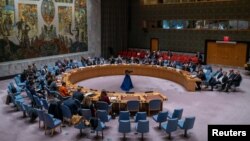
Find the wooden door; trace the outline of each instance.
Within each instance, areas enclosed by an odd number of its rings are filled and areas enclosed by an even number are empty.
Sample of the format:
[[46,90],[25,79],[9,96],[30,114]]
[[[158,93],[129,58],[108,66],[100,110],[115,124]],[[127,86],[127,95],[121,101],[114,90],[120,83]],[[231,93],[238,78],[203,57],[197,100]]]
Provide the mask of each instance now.
[[210,64],[218,64],[232,66],[240,67],[244,67],[244,65],[246,62],[247,48],[247,44],[245,43],[235,43],[237,44],[224,43],[208,42],[207,45],[207,63]]
[[156,51],[160,50],[159,49],[159,39],[157,38],[151,38],[150,45],[150,50],[151,52]]

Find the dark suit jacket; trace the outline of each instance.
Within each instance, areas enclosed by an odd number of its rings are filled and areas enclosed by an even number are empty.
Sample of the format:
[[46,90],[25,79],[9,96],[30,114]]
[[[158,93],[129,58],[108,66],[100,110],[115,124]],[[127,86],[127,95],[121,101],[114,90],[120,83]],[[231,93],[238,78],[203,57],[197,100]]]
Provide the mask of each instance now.
[[83,93],[79,92],[80,91],[75,91],[73,94],[73,98],[78,100],[80,103],[84,98],[84,97]]
[[228,81],[228,77],[226,76],[222,76],[223,78],[222,77],[222,82],[223,84],[227,82]]
[[241,81],[242,81],[242,78],[240,74],[239,75],[235,75],[234,79],[233,77],[233,83],[236,85],[234,86],[239,86]]

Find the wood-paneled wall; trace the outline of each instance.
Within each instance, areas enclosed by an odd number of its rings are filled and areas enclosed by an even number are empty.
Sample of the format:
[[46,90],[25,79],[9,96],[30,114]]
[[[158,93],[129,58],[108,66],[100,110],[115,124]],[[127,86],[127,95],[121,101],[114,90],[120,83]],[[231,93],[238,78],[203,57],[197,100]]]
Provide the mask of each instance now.
[[226,43],[218,43],[214,42],[210,41],[212,42],[207,42],[207,64],[216,64],[232,66],[240,67],[244,67],[244,65],[246,62],[247,48],[247,44],[245,43],[238,43],[234,44]]

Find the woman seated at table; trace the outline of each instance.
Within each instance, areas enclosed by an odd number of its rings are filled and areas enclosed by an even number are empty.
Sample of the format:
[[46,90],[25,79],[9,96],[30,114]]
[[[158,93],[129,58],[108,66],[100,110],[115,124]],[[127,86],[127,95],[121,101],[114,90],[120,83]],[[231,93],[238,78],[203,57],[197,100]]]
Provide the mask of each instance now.
[[86,109],[90,109],[91,111],[92,117],[95,117],[96,110],[95,106],[92,102],[89,96],[88,96],[84,98],[81,105],[81,108]]
[[106,90],[102,90],[101,93],[99,100],[99,101],[103,101],[108,103],[109,105],[111,103],[108,96],[107,97],[107,93]]

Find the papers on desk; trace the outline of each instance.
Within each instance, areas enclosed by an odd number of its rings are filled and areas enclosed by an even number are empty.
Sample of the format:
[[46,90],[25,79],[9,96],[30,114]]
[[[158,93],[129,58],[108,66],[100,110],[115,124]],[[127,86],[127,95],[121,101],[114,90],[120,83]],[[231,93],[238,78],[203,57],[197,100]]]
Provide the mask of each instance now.
[[88,95],[89,97],[93,97],[95,94],[93,92],[89,92],[85,94],[86,98]]
[[191,75],[190,74],[191,78],[195,78],[197,76],[195,75]]
[[118,98],[114,96],[113,96],[108,98],[111,100],[112,102],[112,100],[116,100]]

